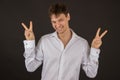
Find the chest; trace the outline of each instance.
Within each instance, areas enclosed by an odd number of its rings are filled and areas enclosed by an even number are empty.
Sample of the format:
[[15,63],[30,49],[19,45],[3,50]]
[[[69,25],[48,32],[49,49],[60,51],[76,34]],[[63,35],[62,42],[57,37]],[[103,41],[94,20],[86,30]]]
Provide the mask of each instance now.
[[80,62],[83,56],[84,51],[84,47],[82,46],[83,44],[76,40],[77,41],[72,41],[67,44],[65,48],[64,49],[64,44],[62,42],[55,40],[47,40],[44,44],[44,49],[43,50],[44,56],[44,60],[48,62],[58,61],[59,63],[59,60],[63,59],[64,61],[68,63],[73,61],[76,62]]

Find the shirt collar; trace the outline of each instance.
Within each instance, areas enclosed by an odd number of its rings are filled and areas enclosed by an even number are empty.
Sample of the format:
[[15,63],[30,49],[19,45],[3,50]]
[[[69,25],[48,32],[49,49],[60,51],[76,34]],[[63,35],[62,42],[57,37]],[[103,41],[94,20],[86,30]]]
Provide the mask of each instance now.
[[[72,33],[72,38],[79,38],[79,36],[71,29],[70,29]],[[51,36],[54,37],[58,38],[57,32],[56,31],[52,33]]]

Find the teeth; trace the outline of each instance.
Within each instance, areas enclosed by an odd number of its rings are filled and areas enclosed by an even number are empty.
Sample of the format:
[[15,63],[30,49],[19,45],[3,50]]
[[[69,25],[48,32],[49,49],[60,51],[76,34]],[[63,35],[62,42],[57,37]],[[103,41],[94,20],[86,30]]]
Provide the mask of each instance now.
[[61,28],[56,28],[59,30],[61,30]]
[[56,28],[56,30],[61,31],[62,30],[62,26],[60,26]]
[[57,30],[63,30],[61,28]]

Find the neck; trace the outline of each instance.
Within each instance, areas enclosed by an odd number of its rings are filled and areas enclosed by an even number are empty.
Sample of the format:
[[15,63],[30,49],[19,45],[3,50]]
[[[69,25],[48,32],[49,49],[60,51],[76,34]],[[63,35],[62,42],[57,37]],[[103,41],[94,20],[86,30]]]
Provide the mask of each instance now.
[[65,47],[71,38],[72,36],[72,33],[70,29],[67,29],[64,33],[60,34],[58,34],[58,36],[63,43]]

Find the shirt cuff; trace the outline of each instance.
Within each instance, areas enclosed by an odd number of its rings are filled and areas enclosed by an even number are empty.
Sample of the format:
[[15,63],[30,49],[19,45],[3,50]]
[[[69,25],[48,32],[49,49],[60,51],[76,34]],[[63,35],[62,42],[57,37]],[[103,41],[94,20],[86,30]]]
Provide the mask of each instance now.
[[90,59],[97,61],[98,61],[99,56],[100,52],[100,49],[98,49],[91,47],[90,54]]
[[24,47],[27,48],[31,48],[35,47],[35,40],[24,40],[23,43],[24,43]]

